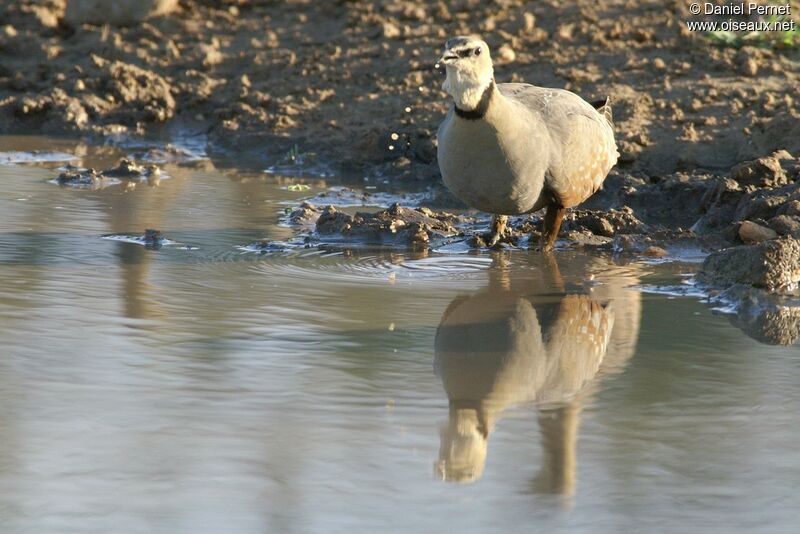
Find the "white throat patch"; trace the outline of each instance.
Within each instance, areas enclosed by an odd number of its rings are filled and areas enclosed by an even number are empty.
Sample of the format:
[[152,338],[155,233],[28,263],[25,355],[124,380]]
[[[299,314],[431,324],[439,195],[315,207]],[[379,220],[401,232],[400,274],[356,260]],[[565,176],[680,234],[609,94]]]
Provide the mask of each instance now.
[[472,65],[463,65],[458,68],[448,65],[446,68],[447,76],[442,87],[454,100],[457,107],[465,111],[470,111],[475,109],[478,105],[486,88],[491,84],[493,77],[493,70],[490,66],[481,72]]

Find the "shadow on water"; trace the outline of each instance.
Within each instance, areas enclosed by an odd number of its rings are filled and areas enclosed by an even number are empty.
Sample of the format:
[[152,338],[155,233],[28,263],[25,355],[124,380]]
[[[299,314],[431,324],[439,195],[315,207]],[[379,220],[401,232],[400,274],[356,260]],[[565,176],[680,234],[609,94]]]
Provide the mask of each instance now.
[[583,273],[590,273],[591,282],[587,284],[565,282],[555,257],[534,257],[541,275],[534,277],[515,277],[502,256],[497,256],[491,268],[489,286],[475,295],[455,297],[443,315],[435,337],[435,372],[441,379],[449,401],[449,420],[442,426],[439,459],[436,465],[437,474],[446,481],[471,482],[481,479],[487,457],[490,435],[508,407],[530,403],[537,409],[543,455],[542,466],[531,486],[533,492],[572,495],[576,487],[576,449],[581,409],[602,377],[620,371],[635,352],[641,313],[640,294],[625,288],[638,282],[635,272],[628,269],[624,274],[607,268],[592,276],[602,262],[597,257],[570,258],[569,271],[579,281]]

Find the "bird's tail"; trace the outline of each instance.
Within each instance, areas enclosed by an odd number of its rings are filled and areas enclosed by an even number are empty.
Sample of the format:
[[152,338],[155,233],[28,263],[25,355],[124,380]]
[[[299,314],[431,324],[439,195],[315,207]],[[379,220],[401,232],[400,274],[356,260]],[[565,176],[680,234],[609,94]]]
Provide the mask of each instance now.
[[605,117],[609,124],[613,126],[613,118],[612,109],[610,103],[610,98],[606,97],[607,99],[595,101],[590,103],[599,113]]

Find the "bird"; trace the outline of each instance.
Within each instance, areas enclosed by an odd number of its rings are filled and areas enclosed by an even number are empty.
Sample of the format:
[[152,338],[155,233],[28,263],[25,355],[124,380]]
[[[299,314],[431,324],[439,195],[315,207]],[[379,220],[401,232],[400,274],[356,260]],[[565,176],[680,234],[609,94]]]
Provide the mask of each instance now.
[[438,64],[445,66],[446,76],[442,88],[452,99],[452,105],[438,128],[437,158],[444,184],[459,199],[470,207],[493,214],[490,246],[498,241],[505,230],[509,215],[529,214],[546,207],[541,250],[549,251],[553,249],[566,209],[578,205],[598,190],[618,158],[609,99],[591,104],[569,90],[546,88],[524,83],[495,83],[489,45],[479,37],[459,36],[447,40]]

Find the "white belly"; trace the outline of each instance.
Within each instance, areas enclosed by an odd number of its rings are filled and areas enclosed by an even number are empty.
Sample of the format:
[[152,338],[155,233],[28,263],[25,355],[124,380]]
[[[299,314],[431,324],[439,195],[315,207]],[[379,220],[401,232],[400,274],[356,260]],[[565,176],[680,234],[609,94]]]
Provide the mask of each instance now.
[[453,128],[451,119],[440,130],[438,153],[439,164],[445,185],[456,197],[469,206],[493,214],[515,215],[529,212],[537,207],[544,180],[544,169],[542,165],[531,166],[515,164],[515,160],[525,161],[524,157],[515,158],[513,154],[507,155],[503,148],[503,144],[494,130],[481,121],[468,122],[461,120],[457,128]]

